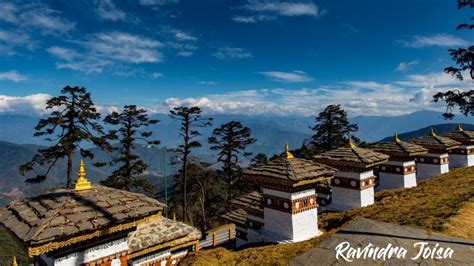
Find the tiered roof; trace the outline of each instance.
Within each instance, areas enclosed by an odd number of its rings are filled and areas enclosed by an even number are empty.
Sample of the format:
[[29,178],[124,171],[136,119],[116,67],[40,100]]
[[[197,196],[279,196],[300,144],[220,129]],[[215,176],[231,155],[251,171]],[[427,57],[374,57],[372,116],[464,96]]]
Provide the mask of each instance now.
[[245,170],[244,174],[248,179],[255,180],[260,182],[280,184],[292,186],[298,186],[304,183],[321,181],[332,177],[337,170],[326,165],[314,162],[310,160],[295,158],[288,150],[288,145],[286,145],[284,155],[280,157],[270,161],[266,164],[252,167]]
[[172,242],[173,246],[179,245],[193,241],[199,240],[201,237],[201,232],[196,228],[183,223],[174,221],[166,218],[164,218],[151,222],[138,225],[137,229],[128,235],[128,245],[132,252],[136,252],[147,248]]
[[452,139],[446,137],[438,136],[431,127],[430,134],[426,136],[418,137],[412,140],[413,143],[420,145],[427,149],[431,152],[444,151],[446,151],[457,148],[461,145],[461,143]]
[[371,149],[375,151],[380,152],[386,154],[390,156],[399,157],[410,157],[425,154],[429,151],[422,146],[412,143],[403,141],[399,139],[397,133],[395,133],[392,141],[390,142],[378,143],[371,145]]
[[0,223],[12,232],[27,247],[29,256],[35,256],[71,245],[78,244],[86,244],[95,238],[108,235],[129,234],[131,253],[147,247],[159,245],[172,240],[168,245],[175,245],[199,239],[201,235],[198,230],[190,226],[163,218],[161,214],[166,205],[144,195],[97,185],[93,186],[85,177],[84,163],[81,161],[78,178],[73,189],[59,189],[52,192],[35,197],[12,201],[8,206],[0,209]]
[[245,210],[241,209],[238,209],[231,211],[221,216],[224,219],[241,227],[246,228],[247,217],[247,213]]
[[353,143],[351,138],[349,138],[349,142],[345,147],[341,147],[324,153],[320,155],[314,156],[315,160],[322,163],[337,167],[343,166],[344,167],[369,168],[387,161],[389,157],[388,155],[368,149],[358,147]]
[[258,191],[254,191],[252,192],[247,194],[241,197],[231,200],[231,204],[237,208],[243,209],[247,212],[256,216],[262,216],[263,218],[263,206],[262,208],[263,197],[262,193]]
[[458,124],[458,126],[456,130],[455,131],[444,134],[443,136],[462,143],[463,144],[473,145],[474,143],[474,131],[467,131],[462,128],[460,124]]

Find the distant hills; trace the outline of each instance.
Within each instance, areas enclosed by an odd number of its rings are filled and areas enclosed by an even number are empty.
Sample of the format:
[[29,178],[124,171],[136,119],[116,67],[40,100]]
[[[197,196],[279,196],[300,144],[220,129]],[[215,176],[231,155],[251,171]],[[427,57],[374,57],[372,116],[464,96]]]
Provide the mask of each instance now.
[[[24,183],[25,177],[21,176],[18,171],[19,166],[31,159],[34,153],[40,148],[48,143],[38,138],[33,137],[34,127],[38,121],[39,117],[7,114],[1,114],[0,122],[0,207],[2,203],[2,194],[4,199],[16,193],[25,193],[32,196],[44,189],[64,184],[64,175],[66,167],[65,161],[59,161],[57,167],[53,168],[47,182],[39,185],[28,185]],[[221,124],[232,120],[236,120],[251,128],[253,137],[257,138],[257,142],[249,147],[249,150],[255,154],[262,152],[270,156],[282,152],[284,143],[288,142],[291,148],[299,148],[312,134],[310,127],[314,122],[314,117],[290,116],[255,116],[233,115],[214,115],[214,127],[200,130],[203,136],[199,137],[204,146],[194,152],[196,159],[213,164],[213,167],[217,167],[215,154],[209,150],[207,139],[214,128]],[[405,140],[427,134],[431,125],[439,135],[455,129],[459,122],[467,130],[474,130],[474,121],[472,117],[457,116],[454,120],[448,121],[444,120],[439,112],[425,111],[419,111],[407,115],[390,117],[384,116],[359,116],[350,118],[351,122],[359,124],[359,130],[356,135],[368,142],[386,141],[391,139],[394,132],[398,132],[401,139]],[[153,115],[153,117],[162,121],[152,128],[162,145],[158,148],[149,149],[145,146],[137,146],[135,151],[141,156],[150,167],[146,176],[156,183],[158,188],[163,189],[161,177],[164,163],[166,163],[167,174],[170,175],[176,172],[178,165],[171,165],[171,158],[175,156],[173,152],[168,151],[164,160],[164,147],[171,149],[179,145],[180,141],[177,133],[179,124],[165,114]],[[110,168],[94,168],[91,162],[86,161],[88,177],[92,182],[98,182],[108,176],[114,170]],[[96,149],[92,149],[96,155],[96,161],[108,161],[111,155]],[[76,156],[74,160],[78,162],[80,156]],[[38,168],[38,172],[42,172],[46,169]],[[244,163],[249,163],[249,157]]]
[[[406,141],[418,137],[426,135],[430,133],[432,127],[436,134],[440,135],[456,130],[458,124],[450,123],[446,123],[448,124],[444,124],[434,125],[422,128],[417,130],[404,133],[398,135],[399,138]],[[474,130],[474,125],[472,124],[461,124],[461,127],[465,130]],[[386,142],[392,140],[393,136],[393,135],[380,140],[382,141],[380,142]]]
[[[255,154],[261,152],[271,155],[282,152],[284,142],[288,142],[291,148],[299,148],[306,139],[310,138],[312,132],[310,128],[314,123],[314,117],[294,116],[263,116],[229,115],[211,115],[214,119],[213,127],[200,130],[202,134],[200,139],[204,146],[195,152],[201,154],[214,155],[208,148],[207,139],[214,128],[228,121],[236,120],[252,129],[252,134],[258,141],[248,149]],[[442,113],[424,110],[400,116],[358,116],[350,118],[350,122],[359,124],[359,130],[355,135],[368,142],[375,142],[393,134],[395,131],[401,133],[415,130],[432,125],[447,123],[474,123],[474,118],[457,115],[454,120],[447,121],[442,118]],[[47,143],[38,138],[33,138],[34,127],[38,121],[38,117],[8,114],[0,114],[0,140],[21,144],[30,144],[47,145]],[[151,129],[156,133],[156,137],[167,147],[176,147],[180,141],[177,133],[179,126],[178,122],[174,121],[166,114],[158,114],[151,116],[161,121]]]
[[[26,178],[19,173],[19,169],[20,165],[30,160],[37,150],[43,146],[26,144],[16,144],[4,141],[0,141],[0,207],[7,198],[22,194],[27,195],[35,195],[44,190],[54,187],[62,186],[65,184],[66,160],[62,160],[58,161],[57,166],[53,167],[45,182],[38,184],[27,184],[24,182]],[[170,163],[175,154],[174,152],[168,151],[165,153],[164,148],[148,148],[145,146],[136,146],[135,151],[149,166],[146,176],[152,180],[156,185],[158,192],[163,189],[163,167],[166,162],[166,173],[169,177],[176,172],[178,165]],[[109,167],[98,168],[93,166],[93,162],[86,160],[86,165],[87,177],[92,183],[97,183],[106,178],[114,169]],[[112,155],[96,149],[92,149],[95,155],[94,162],[101,161],[109,161]],[[36,167],[35,171],[28,173],[28,176],[34,176],[45,171],[45,167]],[[74,176],[80,159],[80,155],[75,155],[73,168]],[[172,185],[172,177],[167,184]],[[209,161],[209,158],[202,159]]]

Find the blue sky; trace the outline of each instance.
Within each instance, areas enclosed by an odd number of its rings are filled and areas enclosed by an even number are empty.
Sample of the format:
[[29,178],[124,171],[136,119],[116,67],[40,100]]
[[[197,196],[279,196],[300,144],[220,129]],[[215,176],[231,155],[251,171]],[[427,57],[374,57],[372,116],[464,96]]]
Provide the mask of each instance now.
[[114,110],[126,104],[137,104],[153,112],[165,112],[175,105],[199,105],[211,113],[274,114],[314,115],[329,103],[340,103],[352,115],[397,115],[422,109],[443,110],[441,105],[431,103],[431,97],[436,91],[456,88],[473,89],[472,81],[458,82],[441,71],[452,63],[446,50],[471,45],[474,37],[470,31],[454,31],[457,25],[468,20],[473,10],[457,10],[455,0],[343,1],[320,0],[308,1],[247,0],[241,1],[206,0],[48,1],[0,1],[0,112],[42,113],[45,99],[56,95],[64,85],[80,85],[89,89],[101,110]]

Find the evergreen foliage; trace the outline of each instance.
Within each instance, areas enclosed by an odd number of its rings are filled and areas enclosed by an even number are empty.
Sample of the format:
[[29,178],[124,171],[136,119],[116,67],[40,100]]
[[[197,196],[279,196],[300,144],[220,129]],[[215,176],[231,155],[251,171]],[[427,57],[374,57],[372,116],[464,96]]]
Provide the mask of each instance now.
[[[358,125],[349,123],[346,112],[342,109],[340,105],[328,105],[315,119],[315,126],[310,128],[315,132],[310,142],[311,147],[313,154],[319,152],[323,152],[338,148],[345,145],[352,133],[358,131]],[[353,140],[358,142],[359,140],[352,135]]]
[[182,218],[185,222],[188,219],[186,213],[188,211],[187,204],[187,185],[189,156],[192,150],[202,146],[200,142],[195,139],[202,134],[196,129],[205,127],[212,126],[212,118],[206,118],[202,117],[202,111],[199,107],[195,106],[193,107],[176,107],[170,110],[170,117],[177,121],[179,121],[181,125],[179,129],[179,135],[182,139],[182,143],[178,147],[176,151],[182,164],[180,173],[177,179],[183,179],[178,182],[181,184],[182,194]]
[[104,136],[103,127],[99,124],[100,114],[95,108],[89,92],[83,87],[74,87],[66,86],[61,91],[61,95],[48,100],[46,104],[46,109],[52,111],[49,117],[40,120],[35,128],[36,131],[34,136],[38,137],[47,136],[46,140],[56,144],[47,148],[38,150],[38,153],[33,156],[32,160],[20,166],[20,171],[23,176],[28,172],[33,170],[35,165],[43,166],[48,165],[46,171],[42,174],[25,179],[29,183],[36,183],[44,181],[51,170],[60,159],[67,157],[66,187],[71,187],[72,179],[72,175],[73,155],[76,150],[80,151],[82,157],[92,159],[94,156],[90,150],[82,148],[80,144],[89,143],[103,149],[110,150],[111,146]]
[[[145,172],[148,166],[134,151],[136,145],[140,143],[148,145],[158,145],[160,141],[150,139],[153,133],[150,131],[142,131],[148,127],[156,124],[160,121],[149,119],[147,111],[134,105],[125,105],[121,113],[113,112],[105,117],[104,122],[113,126],[118,126],[118,129],[110,130],[106,136],[110,141],[119,141],[119,146],[114,148],[117,153],[111,161],[106,164],[112,166],[120,166],[105,180],[100,183],[107,186],[130,191],[133,191],[142,189],[148,193],[152,193],[154,188],[150,181],[140,176]],[[95,164],[102,167],[105,163]]]

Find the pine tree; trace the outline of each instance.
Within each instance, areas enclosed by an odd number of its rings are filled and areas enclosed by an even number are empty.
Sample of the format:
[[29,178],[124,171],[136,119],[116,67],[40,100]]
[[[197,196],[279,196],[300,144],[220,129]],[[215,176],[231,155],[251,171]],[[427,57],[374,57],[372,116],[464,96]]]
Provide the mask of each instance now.
[[40,149],[31,160],[20,167],[20,172],[24,175],[28,172],[34,169],[35,165],[43,166],[48,165],[46,172],[31,178],[27,178],[25,182],[36,183],[44,181],[51,170],[59,160],[66,156],[67,160],[66,187],[71,187],[72,179],[72,173],[73,155],[78,149],[82,157],[92,159],[94,156],[90,150],[82,148],[81,145],[87,142],[104,149],[109,150],[111,147],[104,137],[103,127],[98,122],[100,115],[94,106],[91,96],[84,87],[73,87],[67,86],[60,91],[62,95],[49,99],[46,104],[46,109],[52,111],[49,117],[40,120],[35,128],[35,137],[48,136],[45,140],[56,143],[52,146],[44,149]]
[[236,173],[240,171],[239,157],[244,156],[249,156],[252,154],[245,151],[246,147],[257,140],[251,136],[251,131],[248,127],[244,127],[240,122],[234,121],[230,121],[213,130],[212,136],[208,138],[208,141],[211,145],[210,150],[218,150],[218,162],[223,163],[223,170],[228,186],[228,191],[227,195],[231,194],[231,187],[235,181]]
[[262,165],[266,164],[268,162],[268,158],[266,154],[264,153],[259,153],[253,158],[252,158],[251,162],[251,166],[255,166]]
[[[159,120],[150,120],[146,111],[134,105],[125,105],[121,113],[113,112],[104,118],[104,122],[113,126],[119,126],[118,130],[110,130],[106,137],[112,141],[119,140],[120,147],[113,149],[119,152],[107,165],[113,166],[120,165],[120,167],[116,170],[105,180],[101,183],[107,186],[130,191],[140,189],[142,189],[147,192],[152,193],[154,186],[149,180],[140,177],[149,166],[137,155],[133,152],[136,145],[140,143],[148,145],[157,145],[161,142],[157,140],[149,140],[153,133],[150,131],[142,131],[149,126],[157,124]],[[98,166],[105,165],[100,163]]]
[[[445,119],[452,119],[454,115],[452,111],[454,107],[458,107],[463,115],[467,116],[469,115],[474,116],[474,90],[463,91],[459,90],[452,90],[444,92],[439,92],[433,96],[433,101],[436,102],[442,101],[446,102],[446,110],[443,115]],[[450,49],[449,52],[453,60],[456,64],[456,66],[451,66],[444,69],[445,72],[454,76],[461,81],[465,79],[465,72],[469,73],[468,77],[472,80],[474,80],[474,45],[464,48]],[[467,7],[474,8],[474,1],[458,0],[458,7],[459,9]],[[467,29],[471,30],[474,29],[474,24],[465,23],[458,25],[457,30],[462,29]],[[474,21],[474,17],[470,19]]]
[[346,112],[338,105],[328,105],[315,119],[315,126],[311,128],[314,132],[310,144],[314,150],[315,149],[319,152],[325,152],[345,145],[351,133],[358,130],[358,126],[355,124],[350,124],[348,120]]
[[192,150],[202,146],[200,142],[195,139],[202,134],[196,129],[211,126],[212,118],[202,118],[202,110],[196,106],[193,107],[176,107],[170,110],[170,116],[175,120],[180,122],[181,126],[179,130],[179,135],[182,139],[182,144],[179,145],[176,151],[180,156],[180,160],[182,164],[180,173],[181,173],[180,177],[182,180],[183,199],[182,212],[182,217],[185,222],[187,219],[187,181],[188,173],[187,168],[189,161],[189,156]]

